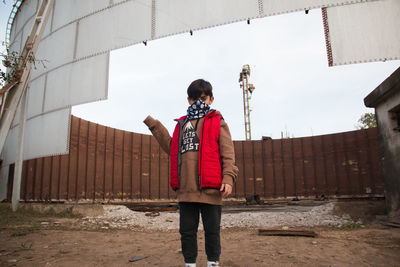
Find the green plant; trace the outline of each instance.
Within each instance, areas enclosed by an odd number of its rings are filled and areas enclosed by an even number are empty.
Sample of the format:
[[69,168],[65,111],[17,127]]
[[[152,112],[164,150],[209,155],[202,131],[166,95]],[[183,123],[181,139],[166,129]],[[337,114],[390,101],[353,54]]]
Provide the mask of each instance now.
[[10,204],[6,203],[2,203],[0,206],[0,225],[4,226],[13,225],[13,226],[25,224],[29,224],[33,223],[35,214],[33,210],[31,209],[19,209],[18,211],[14,212],[12,210]]
[[27,227],[23,227],[17,228],[11,233],[11,237],[25,236],[29,234],[33,233],[38,230],[40,229],[40,227],[39,225],[34,223],[34,224]]
[[22,241],[21,245],[20,245],[23,250],[30,250],[32,247],[33,243],[29,243],[29,244],[26,242],[27,243],[23,242]]
[[36,70],[36,63],[41,63],[44,68],[46,67],[44,63],[46,60],[37,60],[33,54],[33,53],[29,52],[25,58],[15,51],[11,51],[7,48],[5,53],[0,53],[0,57],[2,58],[2,62],[3,66],[8,69],[6,71],[1,69],[0,70],[0,86],[3,86],[9,83],[19,80],[22,74],[22,72],[25,67],[27,63],[32,63]]
[[377,127],[377,125],[376,118],[374,113],[366,113],[361,116],[361,117],[358,121],[359,124],[356,127],[359,129],[366,129],[368,128]]
[[60,249],[59,252],[61,254],[65,254],[70,253],[70,252],[66,250]]
[[78,218],[82,216],[74,213],[72,207],[69,207],[59,212],[57,212],[52,208],[42,211],[35,209],[31,205],[22,206],[15,212],[13,212],[9,203],[0,203],[0,226],[8,226],[13,225],[11,226],[27,225],[31,226],[36,224],[40,219],[47,218]]
[[357,222],[354,222],[351,218],[346,224],[341,226],[340,229],[343,230],[351,230],[358,229],[362,227],[363,227],[365,226],[361,223]]

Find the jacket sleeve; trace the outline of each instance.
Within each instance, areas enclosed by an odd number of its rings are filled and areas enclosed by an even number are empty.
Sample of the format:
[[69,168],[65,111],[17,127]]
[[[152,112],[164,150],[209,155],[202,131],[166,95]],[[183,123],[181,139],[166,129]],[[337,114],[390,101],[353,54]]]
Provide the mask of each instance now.
[[222,164],[222,168],[223,178],[222,183],[233,185],[238,175],[239,171],[235,163],[235,156],[234,147],[229,128],[226,122],[221,118],[221,125],[219,142],[219,146]]
[[144,121],[144,122],[148,127],[151,132],[158,142],[163,150],[169,155],[170,153],[171,137],[168,131],[161,122],[155,119],[148,115]]

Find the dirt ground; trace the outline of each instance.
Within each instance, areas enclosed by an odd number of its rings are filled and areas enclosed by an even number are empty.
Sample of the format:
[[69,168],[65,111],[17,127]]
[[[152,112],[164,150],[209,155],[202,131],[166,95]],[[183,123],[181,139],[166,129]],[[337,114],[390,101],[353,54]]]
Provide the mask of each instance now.
[[[140,229],[123,229],[83,228],[79,223],[80,217],[46,214],[38,216],[34,214],[23,214],[19,217],[5,211],[3,206],[0,220],[1,224],[0,233],[0,266],[183,266],[183,259],[180,248],[179,230],[159,231]],[[300,228],[304,230],[311,230],[317,233],[317,237],[259,236],[256,228],[230,228],[221,230],[221,241],[222,249],[221,266],[400,266],[400,229],[386,226],[376,222],[365,224],[350,224],[343,227],[326,227]],[[206,266],[206,258],[204,250],[204,239],[203,232],[199,230],[199,255],[197,261],[197,266]],[[135,256],[149,256],[135,262],[128,261]]]

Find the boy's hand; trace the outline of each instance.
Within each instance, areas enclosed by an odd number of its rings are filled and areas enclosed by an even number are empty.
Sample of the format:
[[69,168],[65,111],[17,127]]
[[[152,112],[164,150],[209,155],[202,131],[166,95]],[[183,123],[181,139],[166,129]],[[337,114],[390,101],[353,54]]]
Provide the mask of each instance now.
[[220,190],[222,193],[223,191],[223,195],[221,195],[225,198],[229,196],[232,192],[232,186],[228,184],[222,184]]

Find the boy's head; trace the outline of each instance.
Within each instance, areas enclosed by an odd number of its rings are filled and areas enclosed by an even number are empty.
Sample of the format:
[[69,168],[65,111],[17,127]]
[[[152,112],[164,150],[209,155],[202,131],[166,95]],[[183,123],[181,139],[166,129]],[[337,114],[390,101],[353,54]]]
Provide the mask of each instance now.
[[198,79],[198,80],[193,81],[189,86],[187,90],[188,98],[187,98],[190,105],[194,103],[197,99],[199,99],[206,103],[206,104],[211,105],[214,99],[212,91],[212,86],[209,82],[202,79]]

